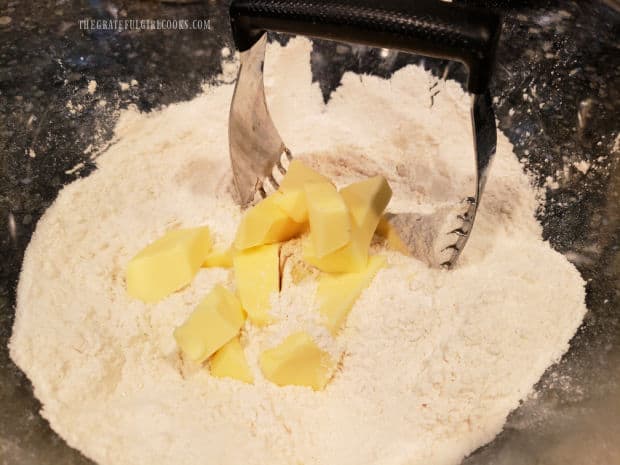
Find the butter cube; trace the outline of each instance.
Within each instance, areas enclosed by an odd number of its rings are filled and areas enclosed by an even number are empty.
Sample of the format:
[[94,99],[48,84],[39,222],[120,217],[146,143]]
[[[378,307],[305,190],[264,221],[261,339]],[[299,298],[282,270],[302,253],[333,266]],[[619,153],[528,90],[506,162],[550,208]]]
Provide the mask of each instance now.
[[146,302],[155,302],[184,287],[190,283],[211,250],[212,243],[208,227],[199,228],[181,229],[168,232],[162,237],[149,245],[132,258],[126,269],[126,282],[128,295]]
[[[351,238],[348,244],[341,248],[321,257],[313,243],[307,240],[302,240],[302,253],[305,261],[323,271],[333,273],[347,273],[364,271],[368,263],[368,252],[372,238],[379,222],[383,211],[391,198],[392,192],[385,178],[378,176],[352,184],[342,189],[340,193],[350,213],[351,227]],[[311,235],[313,233],[311,224]]]
[[311,183],[330,183],[329,179],[321,174],[305,165],[299,160],[296,159],[291,161],[286,174],[280,183],[280,189],[285,192],[296,190],[303,190],[305,185]]
[[261,245],[285,241],[298,235],[304,230],[304,225],[294,221],[282,210],[275,204],[272,197],[268,197],[247,211],[244,216],[238,229],[234,243],[235,249],[242,250]]
[[386,179],[382,176],[375,176],[375,177],[354,183],[340,190],[340,193],[350,212],[357,227],[364,230],[371,238],[375,231],[383,213],[389,202],[392,195],[392,191]]
[[174,336],[178,345],[186,357],[193,361],[201,363],[209,357],[238,334],[245,320],[245,315],[239,301],[236,296],[218,284],[197,307],[185,322],[174,331]]
[[201,267],[211,267],[232,268],[233,264],[234,249],[229,247],[228,249],[222,250],[213,251],[207,255]]
[[302,258],[309,264],[324,272],[337,273],[347,273],[361,271],[367,266],[368,260],[368,253],[369,243],[366,238],[358,228],[353,228],[351,241],[343,247],[333,252],[322,257],[318,257],[315,251],[314,244],[309,235],[302,239]]
[[295,221],[299,223],[303,223],[308,221],[308,213],[304,188],[306,184],[313,183],[330,183],[329,179],[306,166],[298,160],[293,160],[290,164],[287,173],[281,181],[279,189],[272,195],[274,203],[280,207],[283,211]]
[[269,197],[273,202],[276,205],[289,217],[296,222],[301,223],[306,223],[308,220],[308,212],[306,202],[305,191],[302,189],[294,191],[286,192],[278,190]]
[[235,337],[223,346],[214,354],[210,360],[210,372],[213,376],[221,378],[231,378],[239,380],[252,385],[254,380],[249,366],[239,339],[239,337]]
[[272,321],[269,315],[271,294],[279,291],[280,276],[279,261],[279,243],[252,248],[239,253],[233,259],[233,265],[237,289],[243,307],[252,323],[260,326],[268,324]]
[[350,215],[344,200],[331,183],[313,183],[305,185],[306,200],[308,209],[311,239],[314,245],[314,253],[320,258],[346,245],[351,240],[351,226]]
[[342,325],[357,299],[364,289],[368,287],[377,272],[386,265],[386,261],[385,257],[379,256],[372,256],[368,261],[368,265],[363,271],[354,273],[328,274],[323,272],[319,278],[316,300],[320,314],[325,318],[325,325],[334,336]]
[[308,334],[304,332],[299,332],[289,336],[277,347],[265,351],[260,355],[259,363],[265,378],[280,386],[293,385],[310,387],[315,390],[322,390],[330,379],[335,368],[335,364],[330,355],[326,352],[320,349]]

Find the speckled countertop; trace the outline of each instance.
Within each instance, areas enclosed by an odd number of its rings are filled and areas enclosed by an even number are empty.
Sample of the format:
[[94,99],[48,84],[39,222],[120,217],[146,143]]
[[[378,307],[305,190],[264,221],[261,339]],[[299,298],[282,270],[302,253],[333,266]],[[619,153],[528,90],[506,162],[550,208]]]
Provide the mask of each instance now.
[[[469,0],[460,2],[498,9],[504,16],[504,28],[492,90],[499,124],[515,146],[515,151],[541,186],[547,186],[547,201],[540,215],[546,238],[578,266],[588,283],[587,301],[590,312],[562,362],[548,371],[537,387],[537,394],[511,415],[502,435],[464,461],[468,464],[620,464],[620,317],[620,49],[620,15],[613,2]],[[119,110],[133,103],[144,112],[197,95],[203,83],[221,72],[221,48],[232,47],[226,15],[228,1],[217,0],[177,3],[150,1],[67,0],[28,2],[0,0],[0,464],[84,464],[90,462],[65,444],[38,414],[39,406],[25,377],[9,359],[6,346],[11,332],[17,280],[23,254],[37,221],[62,186],[96,168],[95,154],[109,141]],[[408,63],[421,61],[439,75],[462,80],[466,74],[461,66],[437,60],[422,59],[399,53],[381,54],[373,49],[316,41],[312,57],[313,72],[327,99],[345,70],[387,75]],[[79,19],[209,19],[210,30],[80,31]]]

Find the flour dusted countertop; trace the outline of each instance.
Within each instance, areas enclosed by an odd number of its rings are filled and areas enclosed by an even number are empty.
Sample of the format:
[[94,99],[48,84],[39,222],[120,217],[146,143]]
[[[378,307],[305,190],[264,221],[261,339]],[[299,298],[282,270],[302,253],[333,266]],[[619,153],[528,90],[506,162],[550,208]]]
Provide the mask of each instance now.
[[[499,133],[497,155],[472,237],[457,269],[450,272],[428,268],[422,250],[410,257],[382,250],[390,261],[356,303],[338,340],[345,352],[336,376],[322,393],[299,387],[276,387],[262,378],[255,361],[264,340],[249,333],[247,353],[256,381],[254,385],[210,377],[207,370],[184,370],[171,333],[215,283],[233,284],[227,269],[203,269],[190,287],[157,304],[147,305],[127,297],[123,277],[127,261],[142,247],[172,227],[208,225],[222,247],[231,240],[241,213],[232,199],[225,124],[233,86],[208,87],[198,98],[148,115],[129,110],[122,115],[116,130],[116,142],[99,159],[96,173],[65,188],[39,223],[25,257],[10,355],[31,380],[50,425],[74,447],[101,464],[171,463],[355,465],[455,464],[499,433],[507,415],[528,393],[547,367],[562,357],[585,312],[583,281],[572,265],[543,241],[534,214],[539,201],[505,137]],[[419,67],[406,67],[389,80],[348,75],[326,106],[317,85],[311,83],[308,41],[292,40],[287,47],[270,46],[266,66],[269,99],[274,120],[294,154],[343,185],[368,174],[384,174],[395,192],[389,211],[430,215],[468,195],[473,186],[473,160],[467,98],[456,83],[444,82],[431,109],[424,91],[434,79]],[[312,284],[285,287],[276,303],[276,313],[294,318],[305,304],[311,312]]]

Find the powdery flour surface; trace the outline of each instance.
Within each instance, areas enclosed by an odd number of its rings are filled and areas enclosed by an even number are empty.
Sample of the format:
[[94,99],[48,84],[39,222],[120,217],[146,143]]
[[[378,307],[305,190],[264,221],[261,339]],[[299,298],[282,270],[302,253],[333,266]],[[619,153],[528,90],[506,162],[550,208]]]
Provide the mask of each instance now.
[[[454,464],[499,433],[507,416],[529,392],[547,367],[560,359],[584,315],[584,283],[573,266],[541,239],[541,229],[534,217],[538,199],[504,135],[499,134],[497,156],[471,240],[456,270],[446,271],[429,268],[421,256],[409,258],[377,248],[389,257],[390,266],[382,270],[357,302],[337,343],[344,353],[338,373],[322,393],[299,387],[278,387],[263,380],[255,358],[281,335],[283,325],[296,326],[295,316],[312,310],[314,286],[311,279],[298,286],[286,286],[275,302],[274,314],[291,317],[270,330],[247,329],[243,341],[257,382],[253,385],[210,377],[207,370],[181,365],[172,333],[216,282],[233,288],[230,270],[202,269],[191,286],[155,305],[147,305],[126,296],[123,276],[126,263],[137,251],[172,227],[210,226],[219,245],[225,246],[232,238],[241,215],[232,198],[227,145],[227,116],[233,86],[208,87],[201,96],[154,113],[123,112],[116,130],[116,142],[98,160],[98,171],[66,187],[40,221],[26,254],[18,290],[17,312],[10,355],[31,379],[45,418],[68,443],[101,464],[352,465]],[[327,105],[323,104],[318,85],[311,83],[308,41],[294,40],[285,48],[273,44],[268,50],[266,84],[274,120],[292,151],[342,184],[371,174],[385,174],[395,191],[389,211],[430,214],[473,192],[473,169],[468,98],[454,82],[444,82],[432,108],[426,90],[434,78],[418,67],[404,68],[389,80],[348,74]],[[425,222],[419,222],[417,234],[424,236]]]

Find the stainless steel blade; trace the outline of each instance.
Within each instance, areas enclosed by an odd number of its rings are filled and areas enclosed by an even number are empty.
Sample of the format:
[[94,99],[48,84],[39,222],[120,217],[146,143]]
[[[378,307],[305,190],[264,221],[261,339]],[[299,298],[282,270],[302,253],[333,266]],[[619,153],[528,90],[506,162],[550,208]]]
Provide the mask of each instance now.
[[246,206],[253,200],[257,190],[262,189],[262,181],[271,177],[273,168],[278,164],[283,153],[289,154],[270,116],[265,99],[263,76],[264,61],[267,38],[266,33],[252,48],[241,54],[241,63],[229,115],[229,146],[235,186],[239,194],[240,205]]
[[488,90],[484,93],[475,95],[473,99],[472,110],[472,119],[476,159],[477,177],[477,191],[476,196],[479,197],[484,189],[491,164],[496,152],[497,138],[497,132],[494,113],[492,105],[492,99]]
[[469,238],[483,191],[485,187],[491,163],[495,155],[497,140],[495,118],[490,94],[487,89],[483,94],[477,94],[473,95],[471,114],[476,166],[476,188],[475,195],[466,199],[468,206],[466,211],[458,217],[462,225],[448,233],[456,236],[455,242],[446,248],[450,253],[449,258],[440,265],[450,269],[455,263]]

